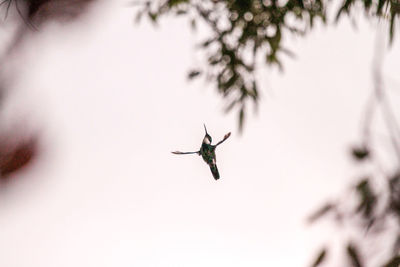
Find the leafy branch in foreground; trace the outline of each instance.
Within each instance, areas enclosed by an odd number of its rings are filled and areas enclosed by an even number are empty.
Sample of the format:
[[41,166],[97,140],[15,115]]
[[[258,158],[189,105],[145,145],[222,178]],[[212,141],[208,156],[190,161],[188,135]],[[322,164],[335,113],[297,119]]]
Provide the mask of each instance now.
[[[282,41],[285,36],[293,34],[303,35],[315,25],[315,20],[319,19],[325,23],[327,6],[326,1],[318,0],[289,0],[283,1],[271,0],[160,0],[158,1],[139,1],[133,2],[140,7],[137,16],[137,22],[145,15],[156,24],[160,18],[168,14],[175,16],[183,16],[188,17],[193,27],[201,23],[207,26],[210,33],[199,46],[205,55],[206,61],[204,68],[190,71],[187,78],[193,79],[203,75],[209,82],[213,83],[219,93],[226,101],[226,112],[236,109],[238,113],[238,125],[242,131],[247,106],[251,103],[257,105],[260,97],[259,88],[255,73],[257,69],[256,59],[263,58],[267,65],[277,66],[282,70],[281,54],[293,55],[294,54],[283,46]],[[390,22],[390,38],[393,39],[395,19],[400,12],[400,0],[345,0],[336,15],[338,21],[344,13],[350,15],[357,2],[361,2],[366,14],[371,17],[380,17],[387,18]]]
[[226,112],[237,108],[240,129],[242,129],[245,116],[246,107],[250,101],[257,106],[259,99],[259,89],[255,78],[256,58],[263,57],[267,64],[276,65],[281,68],[280,54],[285,53],[291,55],[290,51],[283,47],[281,41],[284,33],[302,34],[306,32],[307,28],[312,26],[316,17],[325,20],[324,7],[322,0],[311,0],[307,1],[289,0],[284,4],[275,0],[255,1],[244,0],[240,1],[169,0],[170,1],[144,2],[138,14],[138,18],[146,14],[152,22],[157,22],[160,16],[170,13],[174,15],[184,15],[189,17],[192,25],[196,25],[200,22],[208,26],[211,34],[199,45],[207,59],[206,68],[190,71],[189,78],[195,78],[203,75],[211,82],[215,84],[218,91],[227,101]]

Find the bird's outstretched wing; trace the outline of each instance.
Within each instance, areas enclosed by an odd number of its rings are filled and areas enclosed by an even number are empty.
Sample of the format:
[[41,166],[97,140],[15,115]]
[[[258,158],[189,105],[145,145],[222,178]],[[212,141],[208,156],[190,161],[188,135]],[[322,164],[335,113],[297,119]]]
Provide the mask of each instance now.
[[231,133],[232,132],[230,132],[226,134],[222,140],[215,145],[215,147],[216,147],[221,144],[227,139],[230,137]]
[[191,152],[187,152],[173,151],[175,152],[171,152],[171,153],[180,155],[189,154],[199,154],[200,152],[201,151]]

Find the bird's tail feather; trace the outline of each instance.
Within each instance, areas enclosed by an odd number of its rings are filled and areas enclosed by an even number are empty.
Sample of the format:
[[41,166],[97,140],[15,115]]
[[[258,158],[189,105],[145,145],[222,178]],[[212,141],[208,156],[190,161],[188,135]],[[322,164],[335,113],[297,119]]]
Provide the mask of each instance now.
[[220,177],[218,169],[216,164],[212,164],[214,165],[210,165],[210,169],[212,173],[215,180],[218,180]]

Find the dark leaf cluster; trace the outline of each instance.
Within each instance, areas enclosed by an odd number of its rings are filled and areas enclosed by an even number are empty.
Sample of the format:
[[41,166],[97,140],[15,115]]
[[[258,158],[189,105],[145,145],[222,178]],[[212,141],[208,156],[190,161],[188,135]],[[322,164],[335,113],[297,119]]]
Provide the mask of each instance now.
[[[226,101],[226,111],[238,110],[238,127],[242,130],[247,106],[251,103],[257,105],[260,97],[259,88],[255,75],[257,68],[256,59],[263,58],[266,65],[274,65],[282,69],[281,54],[293,55],[293,53],[284,47],[282,41],[285,36],[293,34],[303,34],[313,27],[317,18],[326,23],[326,11],[328,6],[326,1],[318,0],[189,0],[161,0],[155,1],[134,2],[140,6],[137,16],[137,21],[145,15],[156,24],[161,17],[168,14],[188,17],[191,25],[195,28],[199,23],[205,24],[211,32],[199,46],[204,53],[206,62],[202,69],[197,69],[189,73],[188,78],[193,79],[203,75],[207,80],[214,84],[219,93]],[[390,37],[393,38],[395,20],[400,11],[400,0],[344,0],[336,16],[337,20],[345,14],[350,14],[357,2],[362,2],[366,14],[385,18],[390,21]],[[360,159],[364,156],[362,153],[357,155]]]
[[[397,222],[397,227],[389,230],[393,233],[393,240],[387,241],[386,248],[392,252],[391,256],[380,266],[398,267],[400,263],[400,176],[400,172],[397,172],[386,180],[386,191],[378,193],[372,183],[374,176],[360,179],[358,183],[353,188],[358,200],[354,210],[350,213],[342,209],[344,203],[336,202],[330,202],[322,206],[318,209],[309,217],[308,222],[313,223],[330,214],[334,215],[338,222],[342,223],[343,219],[349,222],[361,222],[361,224],[356,224],[360,228],[365,230],[365,234],[378,235],[383,230],[385,230],[385,225],[390,225],[389,222],[394,218]],[[346,253],[351,266],[366,266],[362,263],[369,257],[363,258],[359,250],[362,248],[362,243],[358,243],[351,241],[346,248]],[[314,261],[313,267],[317,261],[319,263],[325,258],[320,255]],[[370,153],[361,153],[363,159],[370,156]],[[329,250],[323,247],[324,255]],[[359,155],[354,155],[354,151],[352,151],[353,156],[359,159]],[[368,231],[373,228],[374,232]]]
[[258,85],[255,77],[256,63],[256,58],[263,58],[266,64],[282,67],[280,55],[284,53],[289,55],[293,54],[282,45],[282,37],[286,34],[302,34],[313,25],[316,18],[325,19],[324,3],[320,0],[290,0],[286,1],[268,0],[241,0],[237,1],[227,0],[168,0],[154,3],[145,1],[136,18],[140,18],[145,14],[155,23],[163,14],[185,15],[189,17],[192,25],[203,23],[211,30],[209,36],[199,45],[206,58],[206,65],[203,69],[191,71],[188,77],[192,79],[198,77],[202,74],[210,81],[215,84],[218,91],[227,101],[226,112],[237,109],[239,129],[242,129],[245,118],[246,108],[250,103],[257,105],[260,95]]
[[375,1],[369,0],[344,0],[343,4],[337,13],[336,20],[338,20],[344,14],[349,15],[356,5],[356,4],[360,3],[363,7],[366,15],[369,16],[374,16],[381,17],[386,19],[390,22],[389,31],[390,41],[393,41],[395,25],[396,18],[398,18],[400,14],[400,0],[379,0]]

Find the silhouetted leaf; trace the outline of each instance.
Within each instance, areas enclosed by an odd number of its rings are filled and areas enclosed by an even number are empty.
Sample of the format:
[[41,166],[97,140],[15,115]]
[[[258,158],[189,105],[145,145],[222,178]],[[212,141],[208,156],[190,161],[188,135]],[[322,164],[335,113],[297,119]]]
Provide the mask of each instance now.
[[389,40],[390,44],[392,44],[394,35],[394,28],[395,26],[394,21],[395,23],[396,14],[393,12],[391,12],[390,26],[389,35]]
[[244,107],[243,105],[239,112],[239,132],[242,132],[243,130],[244,122],[245,118],[245,114]]
[[173,7],[183,3],[186,3],[190,0],[169,0],[168,2],[168,6],[171,7]]
[[381,15],[382,14],[382,10],[384,6],[385,3],[387,3],[386,1],[388,0],[378,0],[378,2],[377,11],[376,11],[378,15]]
[[149,12],[148,11],[148,15],[151,21],[154,23],[157,21],[158,15],[157,13]]
[[317,220],[321,218],[321,217],[325,215],[333,209],[335,208],[335,205],[331,203],[327,203],[315,212],[310,216],[309,215],[308,221],[309,223],[313,223]]
[[327,250],[325,248],[321,250],[315,260],[311,266],[314,267],[316,267],[320,265],[325,259],[327,254]]
[[239,103],[237,102],[239,101],[235,100],[233,101],[225,108],[225,112],[227,112],[231,111],[233,107],[234,107]]
[[354,244],[349,243],[347,247],[347,254],[352,264],[351,266],[354,267],[362,267],[361,259],[357,249]]
[[397,172],[389,179],[390,197],[390,209],[393,213],[399,217],[400,217],[400,173],[398,172]]
[[356,147],[352,149],[352,154],[355,159],[361,161],[367,159],[369,157],[370,153],[368,149],[369,148],[363,147]]
[[385,264],[384,263],[384,267],[399,267],[400,265],[400,256],[396,256],[391,259]]
[[343,12],[348,13],[349,11],[349,9],[351,5],[356,1],[354,0],[345,0],[343,4],[339,10],[336,16],[336,21],[338,21]]
[[2,140],[2,143],[0,143],[0,178],[4,179],[10,174],[15,172],[21,169],[29,164],[37,153],[37,142],[36,138],[32,138],[28,140],[23,142],[22,142],[14,147],[9,147],[7,141]]
[[359,182],[359,183],[356,188],[357,192],[359,196],[359,204],[357,208],[357,212],[362,212],[363,216],[367,219],[372,219],[372,214],[375,207],[377,198],[375,194],[373,192],[368,179],[364,179]]
[[140,21],[142,17],[143,13],[142,11],[138,11],[136,14],[135,19],[135,23],[140,23]]
[[197,77],[201,74],[201,72],[197,70],[193,70],[189,72],[188,77],[189,79],[193,79]]

